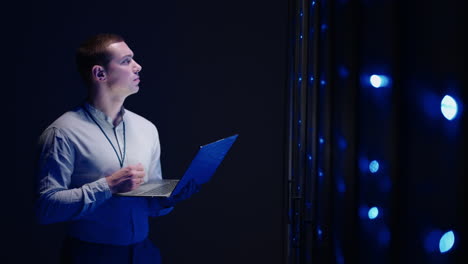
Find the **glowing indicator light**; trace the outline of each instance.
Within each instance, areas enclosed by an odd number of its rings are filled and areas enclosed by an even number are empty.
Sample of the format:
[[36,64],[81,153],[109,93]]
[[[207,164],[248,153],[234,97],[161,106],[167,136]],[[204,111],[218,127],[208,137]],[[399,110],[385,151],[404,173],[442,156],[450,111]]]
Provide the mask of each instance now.
[[376,88],[384,87],[388,85],[389,81],[389,79],[387,76],[381,75],[371,75],[369,80],[372,86]]
[[370,162],[369,165],[369,171],[372,173],[376,173],[379,169],[379,165],[378,161],[374,160]]
[[369,209],[368,214],[369,219],[373,220],[374,219],[378,217],[379,211],[377,207],[373,207]]
[[456,101],[451,96],[447,95],[445,95],[442,100],[441,103],[441,111],[444,116],[447,120],[451,120],[455,118],[457,114],[458,110],[458,106]]
[[453,246],[455,242],[455,237],[453,231],[448,231],[450,232],[446,232],[441,238],[439,242],[439,249],[441,253],[444,253],[450,250]]

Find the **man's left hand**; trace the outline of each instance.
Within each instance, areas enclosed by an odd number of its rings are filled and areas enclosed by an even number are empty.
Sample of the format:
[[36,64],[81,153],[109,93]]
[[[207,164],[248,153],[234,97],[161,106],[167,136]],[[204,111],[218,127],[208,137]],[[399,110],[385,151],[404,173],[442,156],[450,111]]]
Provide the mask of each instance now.
[[189,198],[200,190],[200,187],[193,179],[187,183],[180,191],[179,193],[171,197],[162,199],[160,203],[165,207],[171,207],[175,205],[177,203],[181,201],[185,200]]

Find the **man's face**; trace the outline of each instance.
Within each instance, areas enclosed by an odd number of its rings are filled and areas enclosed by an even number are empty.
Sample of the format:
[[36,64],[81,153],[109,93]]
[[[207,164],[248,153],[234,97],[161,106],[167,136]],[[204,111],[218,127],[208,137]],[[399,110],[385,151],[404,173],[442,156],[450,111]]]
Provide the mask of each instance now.
[[138,92],[140,79],[139,78],[139,73],[142,68],[133,58],[133,52],[127,45],[125,42],[118,42],[110,45],[107,48],[111,55],[111,60],[106,68],[107,78],[107,82],[111,93],[117,96],[123,96],[125,97],[131,94]]

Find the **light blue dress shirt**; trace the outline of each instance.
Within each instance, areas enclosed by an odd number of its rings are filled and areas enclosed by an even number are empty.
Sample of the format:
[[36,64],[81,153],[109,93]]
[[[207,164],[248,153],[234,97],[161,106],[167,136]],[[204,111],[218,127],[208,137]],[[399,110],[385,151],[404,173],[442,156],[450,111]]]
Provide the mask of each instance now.
[[[148,120],[122,107],[121,114],[123,120],[117,126],[113,125],[112,120],[103,113],[89,104],[85,104],[65,113],[44,130],[39,139],[40,153],[39,158],[36,213],[39,223],[46,224],[65,221],[69,222],[69,234],[73,237],[89,242],[118,245],[127,245],[142,241],[148,236],[148,216],[155,217],[169,213],[173,208],[162,208],[157,199],[137,197],[113,197],[105,178],[121,168],[116,152],[125,154],[123,167],[139,163],[143,165],[146,173],[144,181],[150,182],[162,179],[160,157],[161,151],[157,128]],[[97,124],[90,118],[89,113],[94,117],[116,149],[115,151]]]

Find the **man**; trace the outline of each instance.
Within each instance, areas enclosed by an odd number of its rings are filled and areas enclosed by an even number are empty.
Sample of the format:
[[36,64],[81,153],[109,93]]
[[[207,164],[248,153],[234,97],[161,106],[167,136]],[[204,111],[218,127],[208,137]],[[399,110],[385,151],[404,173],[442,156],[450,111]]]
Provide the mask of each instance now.
[[170,198],[119,197],[112,194],[134,190],[145,182],[161,179],[160,151],[160,143],[157,129],[150,121],[124,108],[124,101],[130,95],[138,92],[142,67],[133,59],[134,55],[122,37],[114,34],[99,34],[83,42],[76,52],[77,67],[88,88],[88,98],[82,105],[65,113],[44,130],[39,141],[40,149],[38,175],[37,217],[41,225],[65,221],[69,222],[69,231],[62,250],[62,263],[160,263],[159,251],[148,239],[148,216],[160,216],[168,213],[178,201],[185,200],[198,190],[198,186],[193,182],[187,185],[178,197]]

